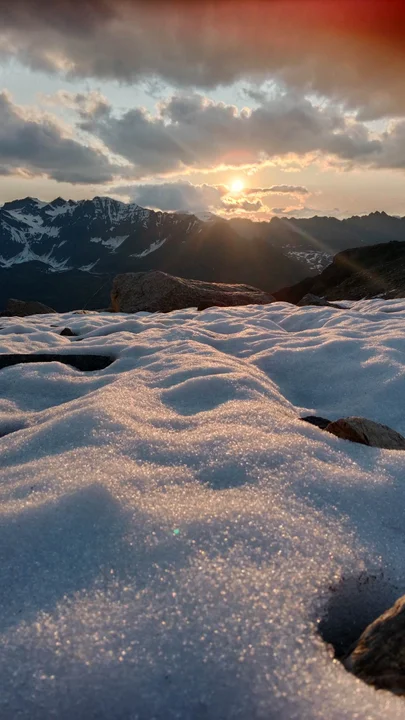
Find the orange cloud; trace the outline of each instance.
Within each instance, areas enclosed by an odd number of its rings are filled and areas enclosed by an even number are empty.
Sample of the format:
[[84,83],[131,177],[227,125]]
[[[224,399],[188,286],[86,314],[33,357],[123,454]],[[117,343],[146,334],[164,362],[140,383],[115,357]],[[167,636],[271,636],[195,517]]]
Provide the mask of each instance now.
[[5,56],[15,56],[32,66],[54,72],[85,77],[114,78],[131,82],[140,78],[159,76],[177,85],[211,88],[243,78],[272,76],[298,88],[336,97],[354,108],[360,108],[365,118],[405,112],[405,95],[403,91],[403,71],[405,56],[405,3],[401,0],[242,0],[164,0],[86,0],[78,13],[76,0],[14,0],[3,13],[0,32],[0,52]]

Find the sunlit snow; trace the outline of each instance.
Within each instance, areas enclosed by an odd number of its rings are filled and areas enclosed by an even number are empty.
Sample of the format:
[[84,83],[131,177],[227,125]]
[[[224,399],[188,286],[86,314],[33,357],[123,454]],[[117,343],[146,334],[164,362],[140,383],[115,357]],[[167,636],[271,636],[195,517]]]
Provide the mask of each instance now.
[[[404,718],[405,700],[369,687],[347,673],[318,633],[318,623],[332,606],[336,633],[344,632],[353,612],[366,614],[405,592],[405,454],[347,443],[299,420],[300,415],[315,414],[334,419],[344,415],[363,415],[405,433],[405,300],[351,302],[345,310],[276,304],[253,307],[178,311],[167,315],[71,314],[0,319],[0,353],[57,352],[113,355],[117,360],[102,372],[83,373],[59,363],[17,365],[0,371],[0,555],[1,560],[0,609],[0,717],[26,719],[190,720],[344,718]],[[80,334],[80,338],[59,336],[65,326]],[[366,578],[367,591],[362,597],[358,577]]]

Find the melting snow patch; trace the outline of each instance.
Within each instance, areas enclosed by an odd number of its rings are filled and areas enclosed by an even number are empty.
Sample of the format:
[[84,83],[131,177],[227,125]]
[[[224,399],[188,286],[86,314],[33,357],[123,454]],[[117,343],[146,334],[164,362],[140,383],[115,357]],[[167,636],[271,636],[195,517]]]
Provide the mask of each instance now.
[[116,361],[98,372],[79,372],[61,362],[20,364],[0,370],[0,427],[9,433],[0,438],[0,582],[0,718],[41,720],[45,717],[149,720],[240,719],[281,720],[404,718],[404,700],[361,683],[333,658],[340,637],[347,641],[405,589],[405,537],[403,525],[405,454],[357,445],[335,438],[298,418],[311,414],[334,419],[343,415],[363,415],[405,433],[405,309],[398,300],[353,302],[343,313],[330,308],[298,308],[281,302],[259,307],[177,311],[168,315],[95,313],[1,319],[0,353],[68,355],[73,343],[52,327],[71,327],[81,335],[80,354],[111,356]]
[[111,248],[109,249],[116,250],[130,235],[125,235],[123,236],[115,236],[110,238],[106,240],[96,237],[90,238],[90,242],[99,243],[106,247]]
[[142,252],[138,254],[132,254],[131,257],[136,257],[141,258],[146,256],[162,247],[168,238],[167,237],[160,240],[153,242],[147,249]]

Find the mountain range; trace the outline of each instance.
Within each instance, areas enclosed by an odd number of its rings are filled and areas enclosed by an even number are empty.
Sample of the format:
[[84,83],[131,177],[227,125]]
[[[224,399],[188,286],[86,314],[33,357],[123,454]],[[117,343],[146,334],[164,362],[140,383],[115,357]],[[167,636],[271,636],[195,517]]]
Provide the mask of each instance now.
[[162,270],[175,275],[209,281],[251,284],[271,293],[292,285],[320,272],[331,263],[334,255],[346,249],[405,239],[405,218],[392,217],[383,212],[341,220],[331,217],[316,217],[309,219],[272,218],[269,222],[257,222],[240,218],[225,220],[207,213],[201,214],[157,212],[106,197],[77,201],[58,198],[49,203],[28,197],[3,204],[0,210],[0,309],[10,295],[25,300],[36,299],[62,311],[86,306],[90,309],[108,306],[112,277],[118,273],[128,271]]

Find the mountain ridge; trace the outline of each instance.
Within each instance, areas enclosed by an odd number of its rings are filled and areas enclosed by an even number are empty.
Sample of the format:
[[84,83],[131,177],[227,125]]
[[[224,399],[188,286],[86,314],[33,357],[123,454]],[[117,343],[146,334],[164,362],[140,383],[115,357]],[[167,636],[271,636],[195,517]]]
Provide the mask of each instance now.
[[254,221],[242,218],[224,219],[209,213],[167,212],[151,210],[106,196],[75,201],[57,197],[49,203],[29,196],[4,203],[0,208],[0,307],[11,296],[39,300],[61,310],[79,307],[88,302],[94,307],[109,304],[108,291],[102,289],[115,274],[127,271],[161,270],[178,276],[210,281],[250,284],[272,293],[284,287],[293,285],[321,271],[331,263],[334,255],[346,249],[405,239],[405,219],[378,212],[341,220],[331,217],[316,216],[304,219],[273,218],[269,221]]

